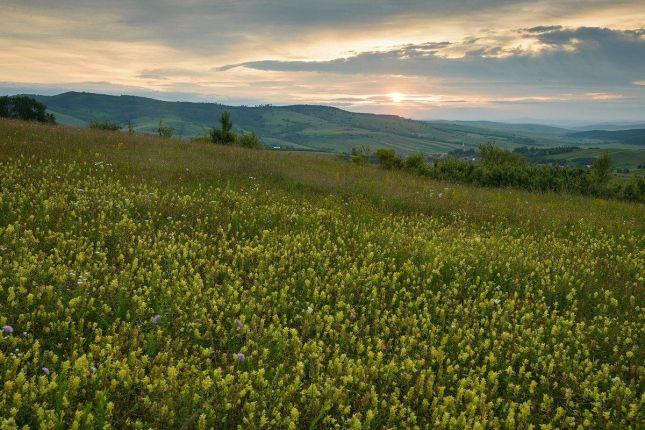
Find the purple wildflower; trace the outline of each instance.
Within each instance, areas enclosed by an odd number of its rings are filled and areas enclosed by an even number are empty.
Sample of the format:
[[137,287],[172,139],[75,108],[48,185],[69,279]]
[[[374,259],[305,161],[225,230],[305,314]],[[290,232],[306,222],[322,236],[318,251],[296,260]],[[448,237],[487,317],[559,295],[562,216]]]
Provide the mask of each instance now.
[[151,320],[153,325],[157,325],[160,323],[162,316],[158,314],[151,318]]
[[14,332],[14,328],[13,327],[9,325],[5,325],[4,327],[3,325],[3,333],[6,334],[12,334]]
[[42,369],[41,369],[45,375],[49,376],[50,374],[50,370],[46,367],[42,367]]
[[240,352],[239,352],[236,354],[236,358],[240,361],[245,361],[245,359],[246,359],[244,354]]
[[242,321],[240,319],[236,319],[235,322],[239,330],[243,329],[244,325]]
[[353,320],[356,318],[356,314],[352,311],[350,314],[350,318]]

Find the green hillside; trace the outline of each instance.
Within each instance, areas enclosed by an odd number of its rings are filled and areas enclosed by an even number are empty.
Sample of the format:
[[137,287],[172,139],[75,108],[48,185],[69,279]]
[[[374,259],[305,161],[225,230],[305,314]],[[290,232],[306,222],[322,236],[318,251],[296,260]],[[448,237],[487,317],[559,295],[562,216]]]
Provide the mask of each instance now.
[[569,134],[568,137],[579,139],[587,139],[593,141],[604,141],[620,143],[630,145],[640,146],[645,148],[645,129],[629,129],[625,130],[596,130],[582,131]]
[[218,117],[224,110],[229,111],[237,128],[243,130],[255,130],[268,145],[334,152],[350,151],[353,147],[391,148],[402,154],[447,152],[463,146],[473,147],[494,139],[502,146],[509,148],[526,145],[553,146],[581,144],[580,140],[565,137],[558,129],[544,126],[528,125],[517,126],[482,122],[468,123],[415,121],[391,115],[379,115],[350,112],[333,107],[309,105],[248,107],[244,106],[228,106],[212,103],[169,102],[133,96],[112,96],[88,93],[71,92],[53,96],[35,96],[38,100],[46,104],[62,124],[77,125],[87,124],[96,120],[117,122],[123,124],[130,120],[139,132],[154,133],[160,120],[175,129],[175,135],[186,138],[202,135],[217,122]]

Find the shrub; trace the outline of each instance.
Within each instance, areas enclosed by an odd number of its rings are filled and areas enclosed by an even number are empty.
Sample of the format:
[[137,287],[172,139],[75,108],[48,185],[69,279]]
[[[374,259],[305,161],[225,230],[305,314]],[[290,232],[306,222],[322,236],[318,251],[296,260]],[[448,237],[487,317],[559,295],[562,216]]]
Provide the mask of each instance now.
[[164,126],[162,121],[160,121],[158,126],[157,133],[160,137],[167,138],[168,138],[172,137],[174,130],[172,127],[168,126]]
[[416,172],[420,172],[425,166],[425,158],[423,154],[416,154],[418,155],[413,155],[406,158],[403,162],[403,168],[409,171]]
[[376,154],[379,165],[386,169],[396,169],[401,168],[402,164],[402,160],[398,157],[393,149],[385,149],[381,148],[376,151]]
[[263,144],[262,144],[261,140],[254,131],[247,133],[242,133],[239,135],[237,140],[239,145],[243,147],[255,149],[259,149],[263,148]]
[[368,163],[371,155],[371,149],[363,144],[361,147],[356,148],[352,148],[350,156],[351,161],[359,165],[363,165]]
[[645,183],[642,179],[622,184],[609,184],[611,173],[611,158],[607,153],[594,162],[591,171],[575,168],[535,165],[527,163],[524,158],[515,153],[496,147],[493,142],[480,146],[481,162],[476,164],[451,156],[436,161],[429,167],[422,155],[413,155],[402,161],[392,149],[379,149],[376,153],[379,164],[386,169],[403,169],[437,179],[454,181],[490,187],[512,187],[541,192],[545,191],[564,192],[637,201],[642,201],[645,197]]

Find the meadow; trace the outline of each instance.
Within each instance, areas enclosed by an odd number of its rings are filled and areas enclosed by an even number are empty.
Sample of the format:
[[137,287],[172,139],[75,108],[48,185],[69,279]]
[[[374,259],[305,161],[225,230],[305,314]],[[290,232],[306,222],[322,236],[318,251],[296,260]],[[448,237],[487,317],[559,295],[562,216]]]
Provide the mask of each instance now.
[[560,194],[479,188],[431,180],[421,176],[344,162],[331,155],[263,151],[0,119],[0,428],[293,428],[485,428],[516,429],[641,428],[645,425],[644,308],[645,300],[645,213],[643,204]]

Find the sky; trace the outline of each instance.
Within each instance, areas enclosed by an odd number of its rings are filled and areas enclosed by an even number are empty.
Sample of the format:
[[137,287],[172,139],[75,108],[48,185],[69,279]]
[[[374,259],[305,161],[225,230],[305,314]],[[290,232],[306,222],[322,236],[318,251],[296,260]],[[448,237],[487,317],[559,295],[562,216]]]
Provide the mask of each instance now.
[[609,122],[645,120],[645,2],[590,0],[481,1],[343,0],[0,0],[0,94],[27,93],[54,94],[70,90],[147,96],[165,100],[208,101],[230,104],[327,104],[353,111],[394,114],[417,119],[442,119],[556,122]]

